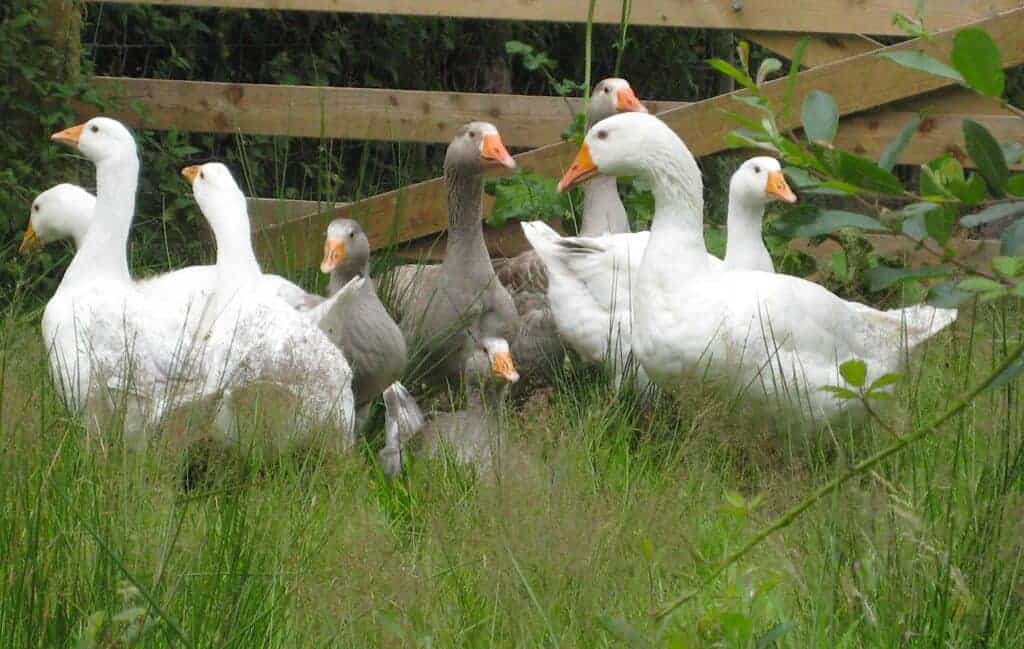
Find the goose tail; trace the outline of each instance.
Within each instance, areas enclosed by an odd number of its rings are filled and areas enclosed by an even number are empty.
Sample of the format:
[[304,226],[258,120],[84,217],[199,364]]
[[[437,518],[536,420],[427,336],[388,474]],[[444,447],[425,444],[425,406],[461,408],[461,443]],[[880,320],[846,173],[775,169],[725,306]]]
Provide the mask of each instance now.
[[941,308],[921,304],[891,311],[890,313],[898,314],[906,327],[907,347],[912,350],[950,325],[957,319],[958,313],[957,309]]

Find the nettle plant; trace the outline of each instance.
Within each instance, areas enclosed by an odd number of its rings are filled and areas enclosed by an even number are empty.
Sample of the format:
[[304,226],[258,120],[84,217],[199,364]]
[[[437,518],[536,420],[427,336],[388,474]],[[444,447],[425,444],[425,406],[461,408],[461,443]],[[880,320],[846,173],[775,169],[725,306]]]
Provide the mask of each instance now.
[[[846,231],[892,234],[906,238],[933,256],[935,264],[909,269],[876,264],[864,274],[870,290],[878,291],[931,280],[926,292],[927,301],[935,306],[954,307],[977,296],[986,301],[1011,294],[1024,298],[1024,189],[1024,174],[1011,174],[1010,167],[1021,160],[1024,149],[1019,143],[1001,143],[979,122],[965,118],[962,125],[966,149],[975,169],[969,172],[953,154],[945,154],[921,166],[917,188],[905,184],[894,172],[897,160],[927,117],[918,115],[905,125],[876,162],[834,145],[840,115],[834,98],[823,91],[810,91],[801,106],[802,137],[778,128],[779,117],[794,107],[776,107],[760,89],[767,77],[783,68],[779,59],[766,58],[752,77],[741,47],[738,67],[718,58],[708,62],[750,92],[733,98],[758,110],[761,119],[729,113],[740,126],[726,137],[730,147],[766,149],[785,163],[784,171],[802,194],[834,196],[855,204],[859,210],[830,209],[805,204],[788,211],[771,224],[775,234],[791,238],[820,238]],[[1024,116],[1003,99],[1006,83],[999,50],[987,32],[978,28],[966,28],[957,34],[948,65],[920,51],[906,50],[879,54],[896,64],[930,74],[945,77]],[[993,259],[988,269],[963,262],[952,244],[958,228],[970,228],[1018,216],[1002,233],[1002,255]],[[896,19],[916,37],[924,34],[922,24],[901,16]],[[797,73],[806,43],[800,45],[788,72],[791,81]]]

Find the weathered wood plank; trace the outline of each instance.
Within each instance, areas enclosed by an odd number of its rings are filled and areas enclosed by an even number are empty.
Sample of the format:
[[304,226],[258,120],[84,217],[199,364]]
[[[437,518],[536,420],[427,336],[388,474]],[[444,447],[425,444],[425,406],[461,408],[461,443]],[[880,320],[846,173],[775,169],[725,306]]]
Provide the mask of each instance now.
[[[638,25],[749,30],[903,35],[892,23],[893,13],[913,14],[914,0],[746,0],[737,11],[732,0],[640,0],[632,4],[631,24]],[[589,0],[516,0],[478,0],[471,2],[460,0],[88,0],[92,2],[109,2],[175,6],[344,12],[527,21],[585,22]],[[951,28],[991,16],[997,12],[1019,7],[1019,0],[930,0],[926,5],[926,18],[929,28],[938,30]],[[601,0],[596,4],[594,18],[597,23],[616,24],[620,21],[621,7],[619,0]]]
[[[442,229],[445,222],[445,201],[443,180],[434,179],[357,202],[343,208],[264,230],[258,238],[259,254],[267,260],[288,250],[292,263],[307,266],[317,262],[320,251],[319,237],[325,224],[338,215],[360,219],[366,226],[374,244],[415,239]],[[909,70],[869,53],[816,67],[799,74],[794,93],[795,105],[799,106],[810,89],[820,89],[835,96],[842,116],[865,111],[874,107],[948,86],[950,81]],[[721,110],[742,110],[743,106],[726,95],[666,111],[658,115],[684,138],[695,155],[702,156],[722,150],[725,135],[734,125],[722,116]],[[1003,53],[1005,66],[1010,67],[1024,63],[1024,9],[1017,9],[978,23],[990,32]],[[575,153],[572,145],[560,142],[516,156],[518,164],[543,174],[560,175]],[[947,58],[955,31],[949,30],[936,35],[932,43],[906,42],[887,48],[894,51],[921,48],[943,60]],[[765,93],[780,103],[785,90],[785,79],[766,83]],[[798,126],[799,111],[792,111],[787,120],[779,126],[789,129]]]
[[[880,49],[883,45],[868,37],[861,35],[815,35],[781,32],[748,32],[744,34],[747,39],[787,58],[792,57],[800,40],[805,37],[810,38],[803,60],[807,68],[837,61],[847,57],[862,54]],[[884,110],[927,111],[944,114],[956,113],[967,114],[1013,116],[1012,112],[1003,108],[998,102],[981,97],[971,91],[961,88],[948,88],[892,104]]]
[[[458,127],[475,119],[495,122],[509,147],[536,147],[558,141],[573,112],[583,105],[580,98],[494,94],[228,83],[103,77],[93,77],[93,85],[119,107],[104,114],[119,118],[137,128],[219,133],[236,133],[316,138],[374,140],[434,143],[448,142]],[[664,110],[682,103],[653,101],[648,103],[651,110]],[[83,104],[76,107],[84,119],[98,113],[95,107]],[[134,109],[135,104],[144,107],[140,113]]]

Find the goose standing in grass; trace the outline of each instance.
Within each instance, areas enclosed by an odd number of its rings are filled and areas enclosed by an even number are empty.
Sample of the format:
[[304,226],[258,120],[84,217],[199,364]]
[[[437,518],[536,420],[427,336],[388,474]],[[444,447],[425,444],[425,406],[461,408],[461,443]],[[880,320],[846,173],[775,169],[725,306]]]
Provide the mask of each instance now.
[[[567,343],[590,362],[611,362],[617,381],[630,366],[632,314],[631,310],[639,268],[650,232],[605,235],[598,237],[563,237],[542,222],[523,223],[525,234],[539,256],[547,266],[549,279],[548,297],[556,324]],[[762,222],[766,205],[774,199],[793,203],[797,199],[783,177],[777,160],[767,157],[756,157],[744,162],[733,175],[730,181],[726,267],[774,272],[771,259],[762,239]],[[708,263],[713,266],[722,265],[722,261],[708,253]],[[642,368],[635,368],[642,386],[647,380]],[[597,180],[599,176],[586,183],[584,188]],[[570,170],[577,169],[578,161]]]
[[132,447],[144,443],[144,424],[162,415],[170,389],[179,387],[188,370],[188,342],[184,316],[176,309],[167,309],[165,303],[140,293],[130,277],[127,258],[127,239],[134,214],[139,165],[135,140],[125,126],[110,118],[99,117],[52,135],[53,140],[75,148],[96,165],[97,189],[94,221],[80,241],[80,247],[43,313],[42,328],[52,376],[58,392],[73,411],[86,413],[88,424],[97,424],[96,414],[125,398],[126,407],[125,438]]
[[[518,333],[512,347],[512,354],[526,379],[518,385],[525,390],[530,386],[547,381],[555,368],[561,367],[565,351],[547,296],[548,281],[545,266],[535,250],[529,250],[511,258],[495,260],[494,267],[499,279],[511,292],[521,319]],[[618,192],[617,182],[614,177],[598,176],[583,185],[582,219],[579,236],[595,236],[629,232],[630,228],[626,211]],[[618,112],[647,112],[646,108],[639,100],[628,82],[620,78],[607,78],[595,85],[587,109],[587,128],[599,121]]]
[[[505,444],[501,419],[502,408],[509,387],[520,378],[514,367],[502,372],[494,372],[494,365],[509,355],[509,345],[504,339],[487,339],[481,342],[485,354],[472,356],[464,369],[466,400],[463,408],[452,412],[438,413],[424,425],[421,420],[407,423],[396,417],[395,424],[386,428],[384,448],[379,452],[379,459],[386,474],[395,476],[401,469],[405,453],[412,452],[435,456],[449,451],[458,462],[472,466],[480,473],[491,471]],[[384,402],[389,409],[393,408],[387,397]]]
[[[725,268],[709,259],[703,236],[703,189],[699,167],[687,147],[667,125],[652,116],[633,113],[612,116],[594,126],[559,186],[567,188],[595,174],[640,176],[651,185],[656,207],[651,234],[635,279],[631,341],[633,352],[651,379],[662,388],[673,392],[687,376],[722,379],[739,388],[746,398],[780,401],[816,419],[831,419],[852,405],[819,388],[843,383],[837,368],[845,361],[859,358],[868,364],[868,381],[901,368],[908,350],[912,350],[955,320],[957,312],[919,305],[888,313],[842,300],[820,285],[795,277],[753,270]],[[575,252],[580,257],[600,256],[602,251],[584,247]]]
[[[421,341],[426,351],[425,369],[428,377],[458,382],[467,363],[479,361],[482,353],[481,341],[488,339],[513,340],[517,330],[518,316],[510,294],[496,278],[483,235],[482,224],[483,174],[492,167],[515,168],[515,163],[505,147],[496,128],[486,122],[472,122],[460,128],[447,148],[444,164],[444,176],[447,192],[449,221],[445,259],[438,266],[403,266],[395,269],[391,284],[398,303],[400,325],[408,341]],[[495,372],[506,366],[513,366],[510,353],[493,357]]]
[[246,199],[228,169],[219,162],[183,168],[182,175],[192,184],[194,196],[217,239],[217,258],[212,297],[206,306],[198,333],[205,345],[203,351],[207,394],[224,391],[230,400],[235,391],[253,386],[272,385],[291,395],[295,403],[294,433],[273,441],[278,448],[309,444],[314,429],[323,426],[330,428],[330,438],[323,440],[330,450],[345,451],[354,444],[354,403],[352,389],[352,372],[345,356],[308,317],[297,312],[274,291],[266,289],[262,281],[263,275],[253,251]]
[[337,219],[329,223],[320,271],[329,274],[328,296],[334,296],[341,290],[351,291],[351,296],[332,308],[319,321],[319,326],[344,353],[353,370],[353,390],[355,402],[363,419],[370,404],[383,393],[387,403],[385,429],[397,426],[393,419],[403,422],[423,420],[415,401],[399,381],[405,371],[408,358],[406,342],[402,332],[378,297],[374,283],[370,278],[370,245],[366,234],[357,222],[349,219]]

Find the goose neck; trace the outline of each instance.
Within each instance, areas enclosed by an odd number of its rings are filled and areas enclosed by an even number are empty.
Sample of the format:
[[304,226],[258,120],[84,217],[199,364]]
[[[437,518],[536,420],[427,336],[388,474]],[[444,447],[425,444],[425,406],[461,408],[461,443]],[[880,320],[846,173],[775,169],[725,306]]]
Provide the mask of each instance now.
[[217,214],[216,218],[210,220],[216,242],[217,252],[216,268],[222,284],[239,285],[259,278],[262,274],[253,249],[249,221],[244,198],[236,200],[219,202],[214,208]]
[[588,182],[583,187],[583,217],[580,232],[580,236],[598,236],[606,234],[630,232],[627,214],[618,192],[616,177],[599,175]]
[[655,210],[647,252],[654,257],[672,260],[673,265],[682,264],[696,270],[707,266],[707,252],[703,234],[703,185],[699,169],[691,155],[684,151],[682,156],[674,152],[668,155],[655,156],[647,170],[647,179],[650,183],[655,202]]
[[66,273],[61,286],[71,286],[87,281],[113,281],[128,286],[131,281],[127,257],[127,241],[135,209],[139,162],[135,153],[126,151],[119,156],[101,161],[96,164],[97,176],[97,196],[92,223],[83,237],[77,253]]
[[[731,192],[728,209],[727,224],[727,242],[725,264],[727,268],[743,268],[763,270],[770,269],[771,265],[770,256],[763,242],[762,229],[764,206],[743,201]],[[763,268],[767,261],[768,268]]]
[[456,265],[462,269],[484,271],[491,268],[490,261],[482,229],[483,176],[478,173],[461,173],[453,169],[446,169],[445,175],[447,190],[449,223],[446,254],[444,264],[448,266]]

